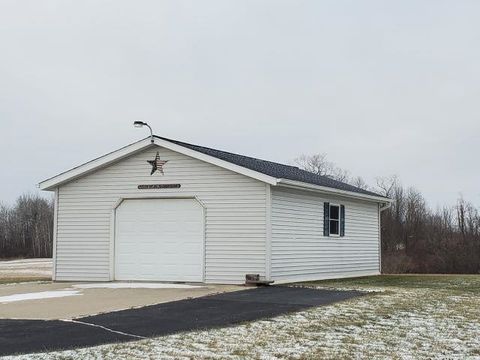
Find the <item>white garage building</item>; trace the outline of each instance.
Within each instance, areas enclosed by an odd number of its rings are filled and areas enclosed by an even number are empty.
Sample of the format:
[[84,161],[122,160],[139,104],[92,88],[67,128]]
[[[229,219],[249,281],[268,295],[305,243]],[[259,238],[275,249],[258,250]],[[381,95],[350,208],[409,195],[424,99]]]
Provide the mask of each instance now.
[[391,201],[377,194],[293,167],[155,136],[152,143],[149,137],[39,183],[41,189],[55,192],[54,281],[106,281],[113,280],[201,282],[212,283],[244,283],[246,274],[259,274],[263,279],[285,282],[380,274],[380,211]]

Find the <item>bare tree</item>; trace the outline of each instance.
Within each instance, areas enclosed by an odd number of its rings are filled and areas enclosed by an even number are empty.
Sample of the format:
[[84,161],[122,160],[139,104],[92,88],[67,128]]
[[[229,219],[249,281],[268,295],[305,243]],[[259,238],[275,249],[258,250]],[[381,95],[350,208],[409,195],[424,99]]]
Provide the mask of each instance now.
[[351,183],[352,180],[351,180],[349,171],[339,168],[340,167],[335,167],[333,170],[332,174],[330,177],[338,181],[340,181],[346,183]]
[[358,176],[349,181],[351,185],[352,185],[365,190],[369,190],[370,188],[370,187],[365,181],[362,177]]
[[9,207],[5,205],[0,205],[0,258],[27,257],[51,257],[52,253],[53,225],[53,200],[47,200],[37,195],[27,195],[19,196],[15,206]]
[[392,197],[391,196],[394,190],[396,186],[397,187],[399,183],[397,175],[391,175],[393,176],[385,177],[377,177],[376,180],[378,191],[380,193],[385,196],[390,197]]
[[294,160],[295,165],[302,169],[315,174],[328,177],[366,190],[370,188],[361,176],[351,177],[350,172],[337,166],[332,162],[327,159],[327,155],[324,153],[320,154],[307,155],[303,154]]
[[319,175],[323,176],[334,177],[336,166],[332,162],[328,161],[325,153],[320,154],[307,155],[303,154],[294,160],[294,163],[300,168],[309,172]]

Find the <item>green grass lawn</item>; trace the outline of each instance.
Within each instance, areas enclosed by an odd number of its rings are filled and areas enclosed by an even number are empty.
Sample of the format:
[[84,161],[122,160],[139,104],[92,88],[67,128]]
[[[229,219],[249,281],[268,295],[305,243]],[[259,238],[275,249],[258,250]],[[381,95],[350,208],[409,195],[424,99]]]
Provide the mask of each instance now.
[[84,349],[26,356],[23,359],[145,359],[345,359],[480,359],[480,276],[379,276],[351,279],[333,280],[293,285],[325,288],[365,290],[366,295],[346,301],[273,318],[215,330],[190,332],[129,343],[107,345]]

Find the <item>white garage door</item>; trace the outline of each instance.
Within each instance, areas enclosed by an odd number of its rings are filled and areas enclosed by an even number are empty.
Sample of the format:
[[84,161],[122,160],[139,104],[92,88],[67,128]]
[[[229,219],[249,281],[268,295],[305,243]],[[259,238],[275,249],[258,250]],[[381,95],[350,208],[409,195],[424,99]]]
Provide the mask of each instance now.
[[192,281],[203,281],[203,236],[204,232],[203,217],[203,210],[200,204],[192,199],[144,199],[140,200],[124,200],[116,211],[115,252],[115,280],[122,280]]

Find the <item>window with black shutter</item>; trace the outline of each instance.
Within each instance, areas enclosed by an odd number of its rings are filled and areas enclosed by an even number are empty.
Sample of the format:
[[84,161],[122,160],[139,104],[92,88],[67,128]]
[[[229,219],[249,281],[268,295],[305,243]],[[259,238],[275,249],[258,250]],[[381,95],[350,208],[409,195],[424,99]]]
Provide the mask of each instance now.
[[340,233],[340,206],[338,205],[330,205],[330,215],[329,226],[330,232],[329,230],[330,235],[339,235]]
[[345,205],[331,204],[325,201],[324,206],[324,236],[345,236]]

